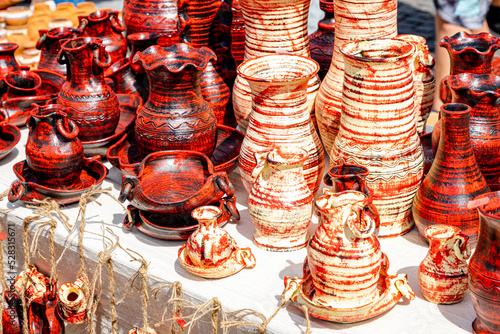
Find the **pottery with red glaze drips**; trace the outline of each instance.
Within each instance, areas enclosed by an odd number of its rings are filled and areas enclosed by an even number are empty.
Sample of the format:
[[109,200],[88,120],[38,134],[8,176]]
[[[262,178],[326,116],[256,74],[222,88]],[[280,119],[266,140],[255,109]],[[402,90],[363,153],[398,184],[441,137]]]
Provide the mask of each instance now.
[[87,318],[87,308],[88,298],[82,288],[84,284],[90,284],[83,279],[85,278],[80,276],[75,281],[62,284],[57,293],[57,311],[60,317],[66,322],[73,325],[78,325],[84,323]]
[[469,262],[469,287],[472,304],[477,316],[472,325],[472,329],[475,334],[492,333],[500,333],[500,319],[498,315],[500,312],[500,209],[500,191],[486,194],[477,197],[475,200],[483,202],[478,206],[479,216],[479,225],[478,240],[476,249]]
[[3,79],[5,75],[12,71],[20,70],[20,67],[16,60],[14,56],[15,51],[18,49],[19,45],[14,43],[0,43],[0,92],[4,92],[5,87],[2,79]]
[[257,164],[252,174],[255,179],[248,197],[248,209],[253,223],[256,229],[254,236],[254,243],[261,248],[272,251],[291,251],[305,247],[309,239],[308,228],[311,221],[313,195],[306,182],[303,173],[303,164],[309,156],[305,150],[298,148],[291,149],[279,148],[270,152],[264,152],[256,153]]
[[330,154],[336,136],[340,126],[343,84],[344,80],[344,59],[339,48],[352,39],[385,38],[397,37],[397,0],[366,0],[360,1],[334,0],[335,30],[335,40],[331,66],[321,84],[315,106],[318,129],[327,153]]
[[318,73],[320,79],[323,80],[326,75],[331,64],[335,38],[334,0],[320,0],[319,3],[321,10],[325,12],[324,18],[318,22],[318,30],[309,35],[309,39],[311,58],[318,62],[320,69]]
[[77,124],[80,131],[79,138],[84,141],[91,141],[109,137],[113,134],[119,122],[120,112],[118,99],[110,86],[106,84],[103,70],[111,64],[111,58],[106,51],[101,39],[90,37],[79,37],[61,42],[61,50],[58,57],[58,61],[67,63],[68,67],[67,80],[64,84],[57,98],[57,103],[75,109],[67,115]]
[[473,248],[477,241],[478,211],[469,207],[469,201],[482,194],[489,192],[489,188],[479,169],[471,146],[469,130],[470,107],[464,104],[444,104],[441,108],[441,115],[442,131],[437,152],[432,165],[421,185],[414,199],[412,210],[416,225],[421,235],[425,236],[425,229],[429,226],[439,224],[449,225],[458,227],[462,232],[470,238],[470,243]]
[[178,1],[174,0],[124,0],[122,14],[124,23],[126,27],[126,33],[127,35],[135,33],[145,32],[168,33],[173,33],[177,34],[178,14]]
[[61,40],[73,37],[78,34],[77,30],[67,27],[59,27],[46,30],[39,30],[40,38],[37,43],[36,48],[41,50],[40,59],[38,65],[38,69],[47,69],[66,76],[67,72],[67,64],[60,64],[57,60],[57,56],[61,48]]
[[137,146],[143,156],[153,152],[167,150],[190,150],[197,151],[210,156],[215,149],[217,125],[213,111],[203,98],[200,85],[200,78],[209,61],[215,58],[215,54],[209,49],[204,47],[200,49],[194,48],[187,44],[182,43],[166,48],[155,46],[150,47],[144,51],[136,53],[133,59],[133,63],[142,64],[148,75],[150,86],[149,97],[146,103],[138,110],[135,130]]
[[425,228],[425,236],[429,242],[429,250],[426,256],[419,266],[418,277],[421,290],[424,296],[428,301],[439,304],[451,304],[461,302],[468,288],[468,266],[467,261],[471,254],[467,236],[460,233],[460,229],[454,226],[442,225],[433,225]]
[[102,43],[105,47],[105,49],[111,59],[110,63],[112,64],[126,57],[127,51],[127,39],[121,34],[125,29],[118,17],[118,11],[106,11],[99,10],[86,16],[80,16],[78,17],[80,24],[78,29],[83,37],[88,36],[102,39]]
[[[306,57],[310,56],[307,28],[307,22],[310,0],[239,0],[242,10],[245,23],[245,49],[244,60],[249,60],[258,57],[278,53],[291,54]],[[250,86],[246,79],[238,74],[233,87],[233,109],[241,132],[246,133],[252,109],[252,95]],[[314,102],[320,83],[319,78],[316,74],[310,76],[307,87],[307,111],[315,124],[314,109]]]
[[33,105],[27,124],[30,130],[26,145],[26,160],[29,167],[36,179],[38,183],[54,188],[63,188],[80,182],[80,176],[84,159],[82,142],[77,138],[79,130],[75,122],[69,119],[67,113],[68,109],[60,105],[49,105],[43,106]]
[[4,76],[3,80],[7,87],[7,91],[2,97],[2,102],[10,99],[19,98],[38,95],[39,90],[42,84],[42,80],[38,74],[32,71],[21,70],[19,71],[12,71]]
[[415,49],[412,44],[396,39],[375,39],[371,40],[355,40],[344,45],[341,50],[344,56],[344,88],[341,124],[330,155],[332,164],[345,163],[365,166],[369,171],[366,182],[371,191],[372,198],[380,217],[379,237],[391,237],[400,235],[410,231],[413,226],[411,211],[413,198],[420,184],[423,174],[423,151],[416,130],[414,102],[413,76],[410,65]]
[[[481,172],[488,183],[498,183],[500,175],[500,109],[498,105],[500,101],[500,78],[491,74],[483,74],[464,73],[460,74],[447,76],[444,81],[445,86],[450,94],[450,98],[453,103],[462,103],[470,106],[470,139],[473,151],[478,165]],[[441,133],[441,127],[439,126],[434,128],[432,135],[432,141],[433,151],[436,152]]]
[[309,156],[304,163],[304,177],[313,194],[317,192],[323,173],[325,160],[323,148],[310,118],[307,103],[307,86],[310,78],[315,76],[319,68],[318,64],[312,59],[293,55],[286,54],[263,56],[247,60],[240,65],[238,69],[239,76],[247,81],[252,91],[252,111],[247,132],[240,151],[239,163],[241,176],[245,189],[250,192],[254,178],[252,176],[256,163],[254,156],[256,152],[260,152],[276,148],[293,146],[305,149]]

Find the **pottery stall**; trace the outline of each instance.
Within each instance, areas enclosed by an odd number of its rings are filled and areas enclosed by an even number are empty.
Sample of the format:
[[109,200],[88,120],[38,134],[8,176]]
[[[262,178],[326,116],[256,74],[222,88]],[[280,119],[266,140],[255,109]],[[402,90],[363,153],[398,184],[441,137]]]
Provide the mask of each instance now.
[[[318,0],[324,15],[315,33],[307,34],[310,0],[115,0],[112,8],[98,8],[92,3],[60,4],[54,12],[47,3],[33,7],[40,57],[37,70],[18,64],[17,43],[0,43],[0,189],[0,218],[2,313],[0,333],[227,333],[349,333],[500,333],[499,253],[500,190],[500,79],[491,70],[494,51],[500,47],[500,39],[490,34],[459,34],[442,39],[441,46],[448,49],[453,69],[440,85],[445,103],[432,133],[425,134],[435,88],[433,58],[422,36],[397,34],[397,0]],[[67,27],[43,27],[41,12],[69,22]]]

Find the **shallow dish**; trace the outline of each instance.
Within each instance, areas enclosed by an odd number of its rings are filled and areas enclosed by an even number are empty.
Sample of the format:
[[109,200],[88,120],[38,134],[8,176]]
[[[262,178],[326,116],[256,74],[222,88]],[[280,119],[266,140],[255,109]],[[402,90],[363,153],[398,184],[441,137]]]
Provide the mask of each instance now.
[[0,124],[0,160],[4,158],[13,150],[15,146],[19,141],[21,137],[21,133],[18,127],[13,125],[7,124]]

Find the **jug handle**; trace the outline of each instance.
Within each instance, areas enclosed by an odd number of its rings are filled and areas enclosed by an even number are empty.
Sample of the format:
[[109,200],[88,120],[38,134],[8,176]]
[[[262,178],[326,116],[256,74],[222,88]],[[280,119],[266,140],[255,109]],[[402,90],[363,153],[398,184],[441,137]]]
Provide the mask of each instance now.
[[415,297],[415,293],[412,288],[409,284],[407,280],[408,279],[397,279],[394,284],[395,284],[396,289],[405,297],[410,300],[413,300]]
[[9,115],[7,111],[3,108],[0,108],[0,116],[2,117],[2,121],[1,119],[0,124],[7,124],[9,121]]
[[[240,216],[239,212],[236,207],[234,197],[225,197],[220,200],[220,208],[223,212],[227,212],[233,220],[239,221],[241,217]],[[225,214],[221,215],[224,216],[224,215]]]
[[435,60],[431,53],[430,53],[427,48],[426,50],[421,50],[417,51],[418,55],[417,58],[420,65],[430,70],[434,68],[435,66]]
[[[94,59],[94,63],[100,67],[106,67],[110,65],[111,63],[111,58],[109,54],[105,49],[105,46],[101,44],[94,44],[93,53]],[[103,63],[101,60],[101,56],[104,56],[105,60]]]
[[235,192],[227,177],[227,173],[223,172],[216,176],[215,180],[219,188],[228,196],[233,196]]
[[77,33],[81,35],[85,29],[88,24],[88,20],[87,20],[86,16],[80,16],[81,20],[79,25],[75,30]]
[[352,206],[350,212],[347,216],[346,221],[348,227],[355,236],[359,238],[366,238],[370,236],[374,233],[376,225],[375,220],[367,211],[366,207],[360,209],[357,213],[359,220],[365,220],[369,223],[366,229],[362,230],[355,224],[356,220],[350,219],[348,218],[352,212]]
[[[36,44],[36,49],[41,50],[42,47],[46,40],[47,36],[47,30],[44,30]],[[42,30],[39,31],[42,32]]]
[[[79,130],[77,126],[74,122],[74,121],[69,119],[65,119],[64,125],[62,119],[58,119],[56,125],[58,130],[61,135],[65,138],[70,140],[73,139],[78,136],[79,132]],[[67,128],[68,126],[70,130],[65,129]]]
[[268,154],[272,151],[269,150],[265,150],[267,151],[255,152],[254,155],[256,161],[256,165],[253,170],[251,175],[253,179],[256,179],[261,173],[265,167],[267,163],[267,158]]
[[12,185],[10,190],[8,194],[8,199],[11,203],[15,202],[19,200],[25,195],[26,191],[26,187],[25,183],[20,181],[15,181]]
[[63,65],[67,64],[67,60],[63,49],[60,49],[57,55],[57,62],[62,65]]
[[[461,234],[459,234],[455,236],[455,240],[453,246],[454,252],[458,259],[465,262],[470,257],[471,253],[470,247],[468,241],[468,237],[460,233]],[[462,251],[461,246],[462,248],[465,244],[465,249],[466,250]]]
[[110,11],[109,14],[110,18],[110,22],[113,30],[118,33],[122,33],[125,29],[124,25],[123,24],[119,19],[118,17],[118,13],[115,11]]
[[124,175],[122,181],[122,185],[118,200],[123,203],[125,200],[131,198],[133,195],[133,191],[135,187],[137,180],[135,177],[128,175]]

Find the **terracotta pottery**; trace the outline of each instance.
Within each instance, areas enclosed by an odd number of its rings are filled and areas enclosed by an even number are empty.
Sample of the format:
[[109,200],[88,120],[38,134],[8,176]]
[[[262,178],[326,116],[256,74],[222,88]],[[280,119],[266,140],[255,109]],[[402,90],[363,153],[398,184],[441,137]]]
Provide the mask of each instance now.
[[443,127],[438,149],[431,168],[422,183],[414,199],[412,211],[415,222],[421,235],[425,235],[425,230],[429,225],[444,224],[458,227],[466,235],[470,238],[470,244],[474,247],[477,241],[478,215],[477,211],[469,207],[468,203],[479,195],[489,192],[488,186],[478,167],[470,142],[469,127],[470,107],[463,104],[446,104],[441,107],[441,120]]
[[495,192],[482,195],[475,199],[482,204],[478,207],[479,215],[479,235],[476,249],[469,262],[469,287],[472,304],[476,313],[477,317],[472,324],[472,329],[475,334],[486,333],[500,333],[500,319],[498,315],[500,311],[500,224],[500,218],[498,214],[500,207],[500,192]]
[[[209,39],[211,32],[211,28],[214,24],[217,12],[221,4],[221,0],[185,0],[179,2],[179,33],[180,41],[186,43],[195,48],[209,47]],[[207,101],[214,113],[217,120],[217,124],[224,124],[224,120],[226,111],[226,107],[230,97],[230,92],[229,88],[224,81],[224,76],[221,65],[213,59],[208,62],[201,77],[200,85],[203,98]]]
[[426,132],[426,123],[432,109],[435,86],[435,78],[433,72],[435,65],[435,61],[426,44],[425,38],[417,35],[398,35],[397,38],[411,43],[416,47],[416,51],[414,55],[413,64],[412,68],[413,72],[415,92],[415,109],[417,120],[417,133],[420,135]]
[[307,253],[307,262],[316,292],[313,297],[312,301],[325,306],[344,308],[360,307],[369,304],[375,300],[378,293],[377,288],[380,272],[382,268],[383,257],[379,241],[373,233],[375,229],[375,220],[367,210],[368,196],[356,191],[346,191],[341,193],[321,196],[316,201],[316,207],[321,213],[321,222],[309,245]]
[[[307,22],[310,0],[239,0],[242,10],[245,23],[245,51],[244,60],[249,60],[258,57],[278,53],[286,53],[306,57],[310,56],[307,28]],[[233,89],[233,108],[241,132],[246,133],[252,109],[252,97],[250,84],[238,73]],[[308,112],[315,125],[314,102],[320,83],[319,78],[315,73],[308,78],[307,91],[307,102]]]
[[256,163],[254,153],[276,148],[291,147],[299,147],[305,149],[309,156],[304,163],[304,177],[313,194],[317,194],[324,168],[324,151],[309,115],[307,103],[307,86],[310,79],[315,76],[319,68],[318,64],[312,59],[293,55],[284,54],[258,57],[243,62],[238,69],[238,75],[249,83],[252,91],[252,110],[248,129],[241,148],[239,161],[240,173],[245,189],[250,192],[254,178],[252,176]]
[[21,334],[23,327],[22,302],[20,298],[13,290],[14,290],[12,285],[11,288],[12,289],[4,291],[4,299],[2,317],[2,328],[5,333]]
[[340,121],[344,75],[344,58],[341,53],[340,48],[347,42],[354,38],[360,39],[367,38],[389,38],[397,36],[397,0],[364,0],[360,1],[334,0],[335,24],[335,40],[331,66],[321,84],[315,106],[318,129],[327,153],[331,153],[332,147],[340,127]]
[[345,44],[341,49],[345,58],[344,62],[345,74],[341,124],[330,155],[332,164],[345,163],[360,165],[366,167],[370,172],[365,181],[372,192],[373,201],[380,215],[379,237],[391,237],[400,235],[410,231],[413,226],[411,207],[414,196],[420,184],[423,174],[423,158],[422,147],[416,132],[413,79],[410,63],[413,59],[415,47],[410,43],[395,39],[375,39],[371,40],[356,40]]
[[[24,290],[25,299],[28,305],[34,302],[41,302],[45,293],[46,293],[49,286],[49,278],[39,272],[35,265],[31,264],[27,269],[22,271],[16,278],[14,283],[14,287],[17,294],[21,296],[22,291]],[[23,276],[26,276],[26,285],[23,284]]]
[[111,59],[110,63],[112,64],[126,57],[127,51],[127,39],[121,34],[125,29],[118,17],[118,11],[105,11],[99,10],[87,16],[80,16],[78,17],[80,24],[78,28],[82,36],[94,37],[102,39],[102,43],[104,46]]
[[66,111],[69,109],[59,105],[49,105],[42,107],[34,104],[27,124],[30,129],[29,136],[26,145],[26,157],[28,165],[39,184],[56,188],[62,188],[80,182],[80,175],[82,170],[83,156],[83,147],[81,141],[77,138],[79,130],[75,122],[69,119]]
[[10,99],[19,98],[38,95],[40,87],[41,87],[42,81],[39,75],[31,71],[22,70],[20,71],[12,71],[4,76],[4,81],[7,86],[7,91],[2,97],[2,102]]
[[124,23],[126,27],[126,35],[143,32],[172,33],[177,33],[178,13],[178,1],[174,0],[124,0],[122,14]]
[[82,289],[83,284],[88,284],[83,277],[78,277],[74,283],[69,282],[61,285],[57,293],[57,311],[60,317],[66,322],[73,325],[78,325],[84,323],[87,318],[87,306],[88,298]]
[[425,236],[429,242],[429,250],[425,258],[420,264],[418,272],[418,277],[421,290],[424,296],[428,301],[439,304],[451,304],[461,302],[468,288],[468,266],[467,261],[471,254],[468,242],[468,238],[460,233],[460,229],[454,226],[442,225],[432,225],[425,229]]
[[309,239],[308,228],[311,221],[313,195],[306,182],[303,173],[303,164],[309,156],[305,150],[298,148],[291,149],[279,148],[270,152],[255,153],[257,164],[252,174],[255,179],[248,198],[248,210],[256,231],[254,235],[254,243],[259,247],[271,251],[291,251],[305,247]]
[[4,84],[3,79],[5,75],[12,71],[19,70],[19,65],[16,60],[14,56],[15,51],[18,49],[19,45],[14,43],[0,43],[0,92],[3,93],[4,91]]
[[200,86],[200,76],[210,60],[215,58],[214,52],[205,47],[198,49],[183,43],[167,48],[156,46],[150,47],[144,51],[136,53],[133,59],[134,64],[142,64],[149,78],[150,88],[148,100],[137,112],[136,126],[135,130],[137,146],[141,154],[145,156],[152,152],[168,150],[188,150],[197,151],[210,156],[215,148],[217,140],[216,134],[217,128],[215,116],[211,108],[203,98]]
[[146,92],[136,80],[135,76],[132,70],[130,58],[123,58],[114,63],[108,68],[105,70],[104,75],[107,78],[112,78],[114,85],[114,90],[116,94],[121,94],[134,95],[140,97],[142,100],[142,97],[146,97]]
[[318,73],[320,79],[323,80],[326,75],[331,64],[335,38],[334,0],[320,0],[319,3],[321,10],[325,12],[324,18],[318,22],[318,29],[313,33],[309,35],[309,39],[311,58],[318,62],[320,69]]
[[61,50],[58,57],[59,62],[66,62],[68,66],[68,80],[63,86],[57,100],[58,104],[74,108],[76,112],[71,112],[68,116],[77,124],[80,130],[80,139],[87,141],[105,138],[113,134],[118,124],[120,113],[118,100],[115,94],[105,81],[102,69],[111,65],[111,58],[105,50],[101,39],[90,37],[79,37],[61,42]]
[[[146,50],[149,47],[153,45],[157,45],[159,39],[161,35],[155,32],[137,32],[139,33],[128,34],[127,39],[130,45],[130,54],[129,58],[132,60],[137,52]],[[136,74],[144,74],[144,71],[140,64],[131,64],[132,68]]]
[[[470,106],[470,139],[473,151],[480,170],[484,177],[488,183],[499,183],[500,171],[500,118],[498,102],[500,102],[500,78],[491,74],[482,74],[463,73],[446,77],[444,81],[445,87],[447,87],[450,98],[453,103],[463,103]],[[433,151],[436,152],[442,130],[440,126],[434,129],[432,136],[432,141]]]
[[64,76],[66,76],[67,72],[66,64],[60,64],[57,60],[57,56],[61,48],[61,40],[73,37],[76,32],[73,28],[61,27],[59,28],[55,28],[48,30],[39,30],[40,38],[38,41],[36,46],[41,52],[40,60],[38,64],[38,69],[47,69],[59,73]]

